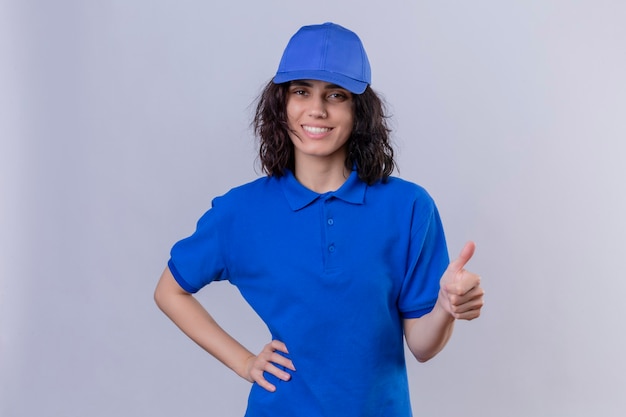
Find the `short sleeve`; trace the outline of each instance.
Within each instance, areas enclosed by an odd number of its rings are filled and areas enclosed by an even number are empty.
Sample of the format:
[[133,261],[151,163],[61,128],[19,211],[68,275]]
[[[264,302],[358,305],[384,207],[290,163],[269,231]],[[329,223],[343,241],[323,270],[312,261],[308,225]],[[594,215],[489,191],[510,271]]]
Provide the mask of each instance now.
[[410,241],[408,252],[406,272],[399,299],[398,308],[404,318],[417,318],[430,312],[436,303],[439,291],[439,282],[442,275],[449,263],[449,258],[446,241],[441,220],[437,209],[430,196],[426,195],[423,202],[416,201],[414,208]]
[[203,215],[198,222],[194,233],[190,236],[177,242],[171,249],[168,266],[174,277],[181,287],[188,292],[195,293],[210,282],[217,280],[227,279],[227,271],[223,248],[224,242],[222,238],[225,234],[223,230],[225,223],[222,213],[225,211],[218,205],[219,198],[215,198],[212,204],[212,208]]

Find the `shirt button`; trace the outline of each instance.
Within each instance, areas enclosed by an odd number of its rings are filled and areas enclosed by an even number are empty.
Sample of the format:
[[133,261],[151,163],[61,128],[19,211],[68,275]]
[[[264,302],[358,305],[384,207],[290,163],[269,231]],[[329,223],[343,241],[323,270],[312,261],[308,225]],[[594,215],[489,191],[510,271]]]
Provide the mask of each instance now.
[[330,245],[328,248],[329,252],[331,252],[331,253],[335,251],[335,247],[334,245]]
[[331,226],[334,224],[334,220],[332,218],[327,220],[327,224]]

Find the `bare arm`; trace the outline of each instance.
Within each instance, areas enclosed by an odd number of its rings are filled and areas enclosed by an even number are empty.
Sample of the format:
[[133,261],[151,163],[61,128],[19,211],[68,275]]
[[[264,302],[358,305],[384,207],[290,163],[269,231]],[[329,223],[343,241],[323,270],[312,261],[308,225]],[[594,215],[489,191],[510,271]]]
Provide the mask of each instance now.
[[418,361],[424,362],[432,358],[444,348],[452,334],[455,320],[459,319],[470,320],[479,317],[483,302],[484,292],[480,285],[480,277],[466,270],[465,265],[473,255],[476,246],[470,241],[463,249],[459,257],[450,264],[441,279],[439,296],[435,306],[431,312],[419,318],[404,320],[404,333],[409,348]]
[[263,350],[259,355],[255,355],[248,350],[221,328],[202,305],[189,293],[182,289],[176,281],[168,268],[166,268],[157,285],[154,295],[155,300],[159,308],[190,338],[201,347],[236,373],[243,378],[251,382],[256,382],[264,388],[270,391],[274,391],[275,387],[264,379],[262,372],[266,371],[285,381],[290,379],[290,374],[277,368],[274,364],[279,364],[295,371],[290,360],[274,352],[279,351],[287,353],[287,349],[282,342],[275,340],[265,346]]
[[438,301],[437,304],[431,312],[423,317],[404,320],[404,331],[407,344],[410,350],[419,362],[425,362],[433,357],[443,349],[452,335],[455,319],[441,308]]

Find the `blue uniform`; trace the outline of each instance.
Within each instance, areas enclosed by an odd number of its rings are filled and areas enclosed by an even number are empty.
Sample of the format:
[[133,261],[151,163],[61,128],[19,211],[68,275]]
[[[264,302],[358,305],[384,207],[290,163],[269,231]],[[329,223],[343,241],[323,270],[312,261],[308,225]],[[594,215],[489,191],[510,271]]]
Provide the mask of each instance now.
[[265,177],[233,189],[223,196],[214,199],[212,208],[202,216],[193,235],[179,242],[172,248],[169,268],[180,286],[192,294],[214,280],[230,280],[267,325],[273,338],[285,342],[296,370],[286,383],[266,373],[266,378],[278,388],[271,394],[253,383],[246,417],[330,417],[409,417],[411,412],[404,354],[402,319],[420,317],[432,309],[438,296],[439,280],[449,261],[442,225],[434,202],[423,188],[395,177],[368,186],[353,172],[341,188],[333,192],[318,194],[301,185],[290,172],[281,177]]

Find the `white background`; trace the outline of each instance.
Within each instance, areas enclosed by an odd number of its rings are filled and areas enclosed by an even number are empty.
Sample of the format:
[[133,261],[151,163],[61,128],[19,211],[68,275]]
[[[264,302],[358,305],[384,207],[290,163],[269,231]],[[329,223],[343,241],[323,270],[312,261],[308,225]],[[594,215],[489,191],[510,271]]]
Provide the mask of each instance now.
[[[286,41],[301,25],[334,21],[356,31],[364,42],[373,66],[373,86],[389,102],[401,176],[425,186],[437,200],[446,228],[452,257],[469,238],[479,245],[470,268],[482,275],[487,294],[483,318],[459,325],[447,349],[428,364],[409,363],[413,408],[416,416],[623,416],[626,409],[626,336],[624,332],[626,189],[626,3],[618,0],[436,1],[365,0],[267,1],[170,1],[0,0],[0,415],[4,417],[193,416],[241,417],[249,386],[183,336],[155,307],[151,294],[174,242],[192,232],[196,221],[216,195],[260,175],[250,125],[254,99],[274,73]],[[218,283],[198,295],[220,322],[253,351],[267,342],[267,331],[228,283]]]

